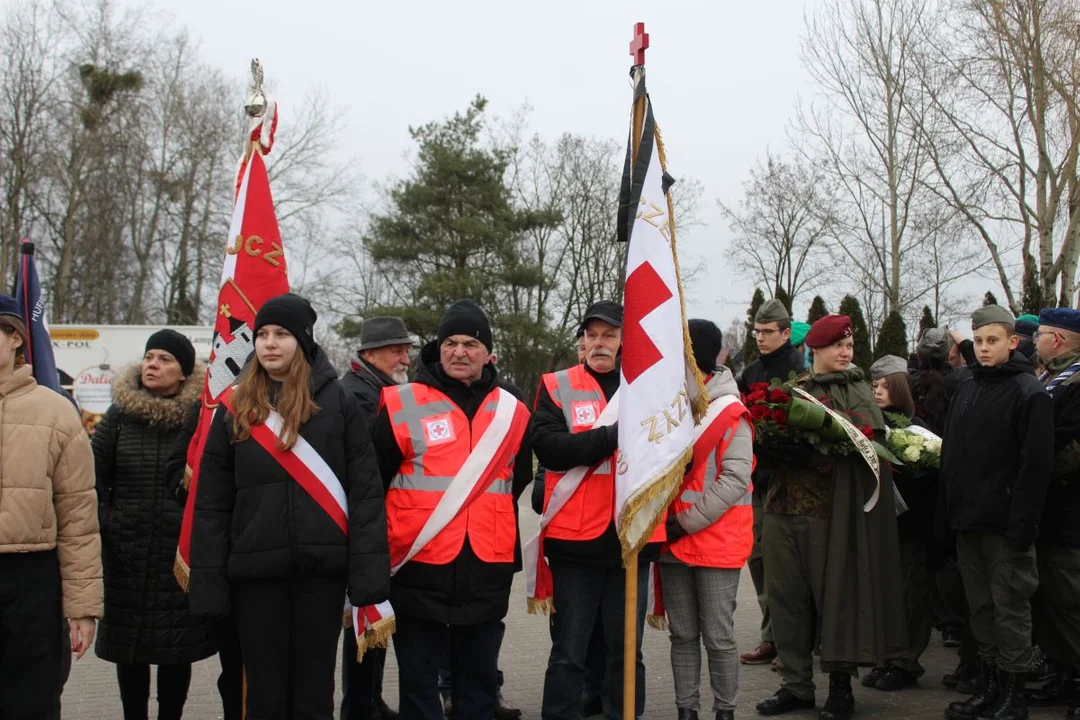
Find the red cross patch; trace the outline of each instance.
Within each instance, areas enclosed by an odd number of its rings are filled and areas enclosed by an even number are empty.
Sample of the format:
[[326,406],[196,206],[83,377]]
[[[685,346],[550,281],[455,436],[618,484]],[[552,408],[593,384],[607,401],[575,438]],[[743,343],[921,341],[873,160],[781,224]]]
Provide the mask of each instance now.
[[455,435],[449,412],[424,419],[422,423],[424,430],[424,434],[427,441],[428,445],[437,445],[455,440]]
[[571,412],[572,422],[574,426],[592,426],[597,420],[599,413],[599,403],[596,401],[576,401],[571,403]]

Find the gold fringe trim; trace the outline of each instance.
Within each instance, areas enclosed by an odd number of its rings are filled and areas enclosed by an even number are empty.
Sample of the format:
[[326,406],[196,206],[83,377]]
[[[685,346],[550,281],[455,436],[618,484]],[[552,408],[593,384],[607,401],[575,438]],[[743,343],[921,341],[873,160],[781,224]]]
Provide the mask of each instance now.
[[[674,208],[671,190],[666,195],[668,210],[668,222],[670,237],[670,242],[678,289],[682,321],[685,366],[693,369],[695,392],[689,392],[691,411],[695,425],[699,424],[708,411],[709,400],[702,376],[696,365],[687,323],[687,315],[676,242],[676,226],[674,218]],[[666,172],[666,154],[660,129],[654,118],[656,148],[662,170]]]
[[[680,455],[641,492],[628,499],[626,507],[620,514],[617,529],[622,550],[623,566],[625,567],[630,557],[639,553],[658,526],[666,520],[666,511],[682,483],[686,465],[694,458],[692,445]],[[665,498],[662,507],[654,516],[638,540],[632,546],[626,536],[631,520],[649,504],[659,498]]]
[[537,598],[531,597],[527,599],[527,613],[533,615],[539,614],[546,615],[554,613],[553,598]]
[[190,569],[184,561],[178,549],[174,560],[173,573],[175,578],[182,591],[186,593],[189,589],[190,575]]
[[650,627],[657,630],[664,631],[668,630],[668,624],[665,615],[649,615],[647,618],[647,622]]
[[189,465],[185,465],[182,484],[185,491],[190,490],[190,484],[193,473],[192,469]]
[[365,631],[364,637],[361,643],[358,639],[357,648],[357,662],[361,662],[363,657],[367,650],[377,648],[388,648],[391,637],[396,631],[396,616],[391,618],[379,620],[372,628]]
[[347,609],[343,609],[342,618],[342,629],[349,629],[353,627],[352,615],[351,611]]

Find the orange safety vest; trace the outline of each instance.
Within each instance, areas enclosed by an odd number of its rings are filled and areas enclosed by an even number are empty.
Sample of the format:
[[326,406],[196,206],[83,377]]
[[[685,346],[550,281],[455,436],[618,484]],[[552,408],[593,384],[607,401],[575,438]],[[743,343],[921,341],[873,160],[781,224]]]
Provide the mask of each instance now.
[[[741,568],[751,554],[753,538],[752,484],[744,496],[732,506],[714,523],[701,531],[684,536],[668,546],[673,555],[684,563],[695,566],[732,569]],[[669,513],[676,514],[692,507],[710,486],[716,482],[722,471],[722,459],[741,420],[750,421],[749,413],[741,402],[733,402],[725,408],[711,425],[694,444],[692,465],[669,509]]]
[[[402,463],[386,494],[388,535],[392,557],[403,557],[409,550],[450,484],[493,419],[499,395],[497,387],[485,398],[471,423],[462,410],[443,393],[427,385],[411,383],[384,388],[382,396],[398,446],[403,455]],[[486,490],[465,507],[411,560],[436,565],[444,565],[454,560],[460,552],[467,533],[472,549],[481,561],[493,563],[513,563],[517,526],[512,490],[514,462],[527,428],[529,413],[525,405],[518,401],[511,427],[503,443],[510,443],[512,450],[504,467],[491,469]]]
[[[591,474],[586,476],[578,488],[545,528],[545,537],[552,539],[584,541],[595,539],[605,532],[614,519],[614,476],[615,456],[601,462]],[[590,430],[607,405],[602,389],[582,363],[558,372],[543,375],[542,381],[554,403],[563,411],[567,426],[574,434]],[[565,473],[548,470],[545,476],[545,510],[556,486]],[[666,538],[664,527],[661,523],[648,542],[663,542]]]

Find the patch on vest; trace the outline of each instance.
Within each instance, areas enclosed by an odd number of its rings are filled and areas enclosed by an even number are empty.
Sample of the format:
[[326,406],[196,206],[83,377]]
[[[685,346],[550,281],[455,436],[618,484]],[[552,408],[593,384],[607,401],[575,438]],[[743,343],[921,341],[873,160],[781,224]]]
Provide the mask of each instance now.
[[572,403],[572,413],[573,425],[578,426],[586,425],[590,426],[595,424],[597,420],[599,412],[599,403],[596,401],[576,401]]
[[440,444],[454,440],[454,436],[453,427],[448,413],[422,420],[423,421],[424,431],[429,445]]

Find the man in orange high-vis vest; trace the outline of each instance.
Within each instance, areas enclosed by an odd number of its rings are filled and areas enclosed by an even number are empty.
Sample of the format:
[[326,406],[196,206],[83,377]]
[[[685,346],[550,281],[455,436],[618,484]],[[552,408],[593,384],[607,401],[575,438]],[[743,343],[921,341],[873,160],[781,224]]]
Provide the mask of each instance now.
[[[493,717],[497,706],[497,660],[513,576],[521,563],[516,510],[518,497],[532,479],[532,456],[527,430],[529,414],[518,389],[500,381],[498,371],[490,361],[492,334],[486,315],[469,299],[450,305],[439,327],[436,339],[421,350],[420,365],[414,382],[386,388],[372,434],[386,490],[387,520],[392,566],[401,566],[392,579],[391,600],[396,616],[395,648],[399,670],[400,714],[402,718],[432,720],[444,716],[437,682],[444,645],[448,641],[453,701],[458,718]],[[418,540],[422,530],[431,527],[470,471],[498,427],[502,428],[496,454],[472,475],[476,479],[462,505],[428,542]],[[501,414],[510,392],[513,407],[510,421]]]
[[715,720],[733,720],[738,696],[739,663],[733,621],[741,570],[752,551],[754,514],[752,505],[753,433],[748,412],[740,401],[738,387],[728,368],[716,366],[716,359],[722,348],[722,332],[708,320],[690,320],[688,324],[696,364],[705,377],[711,409],[699,428],[692,464],[670,508],[667,523],[668,546],[659,560],[662,590],[672,644],[671,656],[678,720],[698,720],[702,642],[706,648]]
[[[542,709],[543,720],[580,718],[587,648],[595,622],[602,622],[606,648],[606,692],[602,703],[605,717],[614,720],[622,717],[622,672],[625,578],[614,520],[614,472],[618,425],[592,428],[620,385],[619,357],[623,309],[618,303],[603,301],[592,304],[583,320],[586,356],[584,364],[544,376],[538,393],[533,418],[533,446],[540,463],[548,470],[545,482],[545,511],[558,484],[570,469],[581,466],[593,468],[566,503],[551,519],[544,533],[544,553],[549,561],[553,586],[552,647],[545,679]],[[644,669],[640,649],[650,563],[658,555],[659,543],[648,544],[640,557],[637,650],[636,715],[644,713]]]

